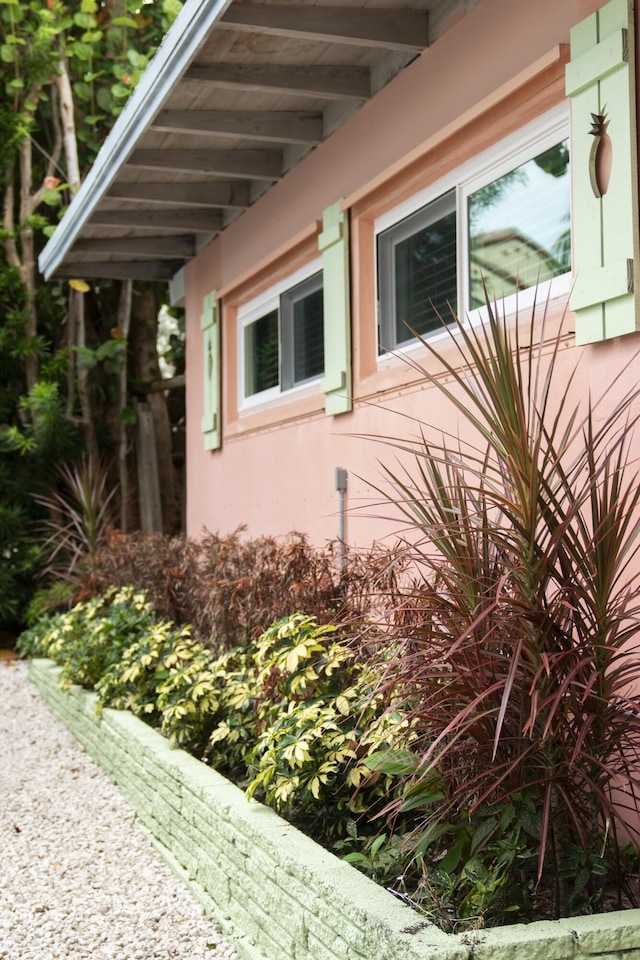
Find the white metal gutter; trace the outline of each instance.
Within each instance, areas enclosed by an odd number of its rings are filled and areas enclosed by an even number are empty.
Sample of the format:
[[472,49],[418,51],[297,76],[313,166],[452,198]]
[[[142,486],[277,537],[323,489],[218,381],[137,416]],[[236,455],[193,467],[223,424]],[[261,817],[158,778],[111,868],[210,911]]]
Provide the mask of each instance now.
[[138,140],[145,131],[177,82],[207,39],[212,28],[231,4],[233,0],[186,0],[184,6],[166,35],[101,148],[85,180],[40,256],[38,261],[40,270],[47,280],[55,271],[134,149]]

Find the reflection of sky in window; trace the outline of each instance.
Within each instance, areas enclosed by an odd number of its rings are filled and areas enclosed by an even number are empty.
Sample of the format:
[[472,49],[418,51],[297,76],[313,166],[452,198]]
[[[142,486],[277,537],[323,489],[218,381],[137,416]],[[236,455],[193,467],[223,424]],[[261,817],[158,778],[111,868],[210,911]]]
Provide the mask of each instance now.
[[559,178],[543,171],[533,160],[521,166],[513,180],[504,187],[504,192],[489,206],[483,207],[473,200],[482,198],[484,187],[469,197],[470,229],[471,238],[497,230],[511,229],[516,233],[528,237],[545,250],[551,252],[561,235],[565,233],[569,225],[569,169]]

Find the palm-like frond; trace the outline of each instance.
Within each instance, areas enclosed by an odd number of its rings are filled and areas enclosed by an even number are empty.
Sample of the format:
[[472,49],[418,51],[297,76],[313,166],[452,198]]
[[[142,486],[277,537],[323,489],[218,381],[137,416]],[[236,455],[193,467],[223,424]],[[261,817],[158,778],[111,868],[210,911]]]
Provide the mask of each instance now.
[[48,558],[46,573],[73,580],[82,562],[94,556],[105,541],[107,531],[112,521],[111,503],[117,488],[108,489],[108,472],[102,464],[94,462],[91,458],[84,458],[78,465],[62,465],[56,470],[60,485],[48,495],[41,495],[34,498],[48,511],[48,518],[41,523],[46,535],[43,548]]
[[[387,486],[380,488],[396,505],[411,529],[407,550],[413,552],[422,577],[407,601],[404,641],[387,664],[387,682],[404,698],[415,726],[420,765],[387,810],[393,818],[402,814],[417,785],[439,773],[447,786],[448,804],[430,808],[415,838],[445,822],[454,810],[473,811],[523,793],[533,797],[540,812],[538,873],[541,877],[551,852],[557,858],[561,843],[578,844],[589,855],[600,843],[599,829],[613,820],[623,821],[629,835],[638,839],[638,823],[628,819],[629,811],[637,811],[640,774],[640,718],[633,692],[640,670],[638,574],[631,564],[638,543],[640,487],[628,450],[639,414],[640,390],[632,388],[614,405],[607,400],[614,383],[585,405],[572,401],[575,370],[559,384],[554,373],[563,335],[547,339],[545,317],[537,328],[535,316],[527,321],[509,321],[490,303],[485,324],[448,327],[456,359],[423,340],[430,359],[421,365],[411,363],[471,429],[472,439],[464,441],[443,435],[433,440],[426,425],[416,441],[389,441],[403,460],[411,453],[414,465],[385,470]],[[433,360],[446,379],[432,371]]]

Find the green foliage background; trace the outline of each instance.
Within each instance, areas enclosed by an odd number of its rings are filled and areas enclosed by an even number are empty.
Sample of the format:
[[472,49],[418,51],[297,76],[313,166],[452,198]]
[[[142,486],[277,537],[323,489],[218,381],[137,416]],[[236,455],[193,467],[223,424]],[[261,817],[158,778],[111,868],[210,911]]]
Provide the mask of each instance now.
[[[126,0],[101,4],[95,0],[0,0],[0,130],[0,182],[4,196],[5,217],[0,233],[0,535],[0,628],[16,629],[23,623],[25,606],[34,589],[40,566],[39,538],[35,523],[42,514],[30,494],[44,494],[54,486],[54,466],[75,460],[84,446],[78,426],[80,415],[73,377],[68,376],[69,361],[66,325],[68,285],[34,278],[37,334],[26,335],[28,268],[25,244],[33,242],[36,257],[72,198],[66,152],[60,146],[61,129],[59,81],[62,64],[66,65],[73,95],[80,176],[84,175],[182,4],[177,0],[141,4]],[[97,356],[91,379],[92,400],[98,410],[97,423],[109,423],[115,395],[109,387],[110,365],[116,343],[110,337],[118,292],[115,284],[104,281],[94,284],[87,302],[90,319],[87,348]],[[28,390],[25,366],[35,358],[38,370],[37,383]],[[21,189],[31,195],[33,211],[24,221],[20,199]],[[105,431],[98,440],[108,453],[110,438]],[[25,180],[24,168],[28,143],[30,171]],[[12,262],[17,256],[23,262],[19,270]]]

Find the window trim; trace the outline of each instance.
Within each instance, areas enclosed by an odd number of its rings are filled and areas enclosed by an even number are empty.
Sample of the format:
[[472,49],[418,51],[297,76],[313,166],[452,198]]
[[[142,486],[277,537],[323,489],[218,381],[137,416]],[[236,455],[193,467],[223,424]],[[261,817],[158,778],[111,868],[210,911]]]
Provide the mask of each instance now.
[[[317,257],[307,264],[237,308],[238,354],[238,409],[241,413],[310,393],[320,392],[323,373],[290,387],[283,386],[282,360],[283,324],[281,305],[281,298],[295,288],[312,280],[317,275],[323,272],[322,257]],[[247,327],[273,310],[278,310],[279,378],[278,385],[248,396],[245,395],[246,377],[246,367],[245,332]]]
[[[456,247],[458,316],[471,325],[486,320],[486,308],[469,309],[469,247],[467,209],[468,198],[473,193],[541,153],[561,140],[570,138],[569,103],[563,102],[453,170],[432,184],[407,199],[374,220],[374,252],[376,301],[378,306],[377,343],[379,365],[391,361],[396,354],[421,350],[420,340],[414,339],[389,347],[381,346],[381,334],[383,329],[395,331],[395,315],[382,319],[382,304],[394,299],[394,290],[385,296],[380,293],[380,286],[390,269],[381,268],[379,253],[379,237],[396,226],[400,235],[401,224],[450,192],[456,192],[457,242]],[[569,295],[573,276],[570,272],[506,297],[504,303],[507,315],[532,305],[534,298],[543,299],[549,296],[554,300]],[[436,342],[448,336],[447,331],[435,331],[425,336],[431,341]]]

